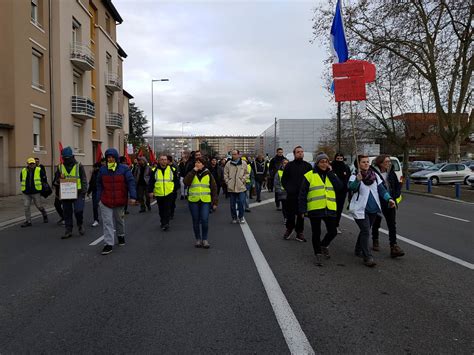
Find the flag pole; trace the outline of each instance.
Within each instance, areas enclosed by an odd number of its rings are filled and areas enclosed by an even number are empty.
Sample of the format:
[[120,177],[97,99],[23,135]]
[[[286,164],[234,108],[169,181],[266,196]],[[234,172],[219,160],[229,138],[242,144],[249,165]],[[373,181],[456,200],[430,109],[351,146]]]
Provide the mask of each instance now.
[[357,159],[357,167],[359,167],[358,154],[357,142],[356,138],[355,129],[355,125],[353,115],[352,105],[352,101],[350,101],[350,117],[352,128],[353,137],[354,147],[355,158]]
[[337,105],[337,139],[338,153],[340,153],[342,152],[341,145],[341,102],[338,102]]

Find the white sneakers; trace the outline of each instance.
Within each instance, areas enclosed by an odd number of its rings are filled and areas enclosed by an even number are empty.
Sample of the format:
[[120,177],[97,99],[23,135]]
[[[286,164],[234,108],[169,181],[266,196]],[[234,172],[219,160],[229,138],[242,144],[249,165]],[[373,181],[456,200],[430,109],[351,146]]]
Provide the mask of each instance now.
[[92,225],[90,226],[95,227],[99,225],[99,223],[96,219],[92,224]]

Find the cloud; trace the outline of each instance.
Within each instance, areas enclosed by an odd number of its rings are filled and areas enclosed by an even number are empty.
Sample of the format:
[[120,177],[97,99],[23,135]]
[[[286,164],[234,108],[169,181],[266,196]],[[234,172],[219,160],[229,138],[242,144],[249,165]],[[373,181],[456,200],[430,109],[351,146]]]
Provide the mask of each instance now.
[[273,122],[274,117],[285,118],[328,118],[331,113],[321,77],[326,49],[309,43],[312,31],[312,9],[315,4],[309,1],[210,1],[206,2],[190,1],[166,1],[115,0],[114,3],[124,20],[118,27],[118,41],[129,55],[124,64],[124,86],[135,98],[136,103],[151,119],[151,79],[170,78],[170,82],[159,82],[154,84],[155,133],[173,132],[181,134],[182,122],[192,122],[186,132],[197,134],[246,134],[257,135]]

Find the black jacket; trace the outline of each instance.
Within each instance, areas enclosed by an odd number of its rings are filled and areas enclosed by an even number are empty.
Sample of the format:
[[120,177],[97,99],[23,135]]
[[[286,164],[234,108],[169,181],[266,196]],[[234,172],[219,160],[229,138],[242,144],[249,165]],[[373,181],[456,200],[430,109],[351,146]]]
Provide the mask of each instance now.
[[94,193],[98,192],[97,191],[97,178],[99,173],[99,169],[94,169],[92,172],[88,187],[87,194]]
[[287,198],[290,199],[297,200],[300,192],[301,184],[304,178],[305,173],[312,170],[311,164],[303,160],[293,160],[286,165],[282,178],[282,184],[284,188],[287,192]]
[[270,160],[269,164],[268,169],[269,176],[273,178],[276,173],[278,170],[283,160],[287,158],[283,156],[280,156],[276,155]]
[[343,186],[341,190],[339,191],[343,192],[347,192],[348,190],[348,184],[351,173],[350,168],[342,161],[333,161],[331,164],[332,170],[340,180],[342,182]]
[[389,187],[383,178],[381,173],[379,169],[376,167],[372,167],[372,168],[382,181],[384,185],[384,186],[389,193],[391,197],[395,200],[401,195],[401,185],[396,174],[394,170],[394,169],[393,165],[392,167],[388,174],[387,178]]
[[266,161],[265,163],[265,160],[260,161],[256,160],[251,163],[252,173],[254,177],[255,180],[259,182],[263,182],[265,179],[267,175],[268,171]]
[[214,178],[215,181],[217,186],[222,186],[223,180],[223,168],[217,164],[215,167],[213,167],[209,165],[208,169]]
[[[319,174],[324,184],[328,177],[333,186],[336,193],[343,188],[341,180],[337,177],[335,173],[329,170],[325,171],[320,170],[316,165],[313,171]],[[302,214],[307,212],[307,196],[309,189],[310,184],[306,178],[304,178],[301,187],[298,200],[298,213]],[[308,214],[309,217],[319,218],[324,217],[337,217],[337,211],[333,211],[326,208],[325,209],[309,211]]]

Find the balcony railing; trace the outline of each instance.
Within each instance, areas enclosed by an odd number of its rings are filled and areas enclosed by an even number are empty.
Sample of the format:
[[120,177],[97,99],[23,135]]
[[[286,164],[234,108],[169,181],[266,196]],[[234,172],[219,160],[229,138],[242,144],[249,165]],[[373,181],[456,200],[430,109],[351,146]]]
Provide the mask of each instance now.
[[95,103],[90,99],[85,97],[77,96],[72,96],[71,101],[71,112],[73,116],[84,119],[89,119],[95,117]]
[[83,70],[90,70],[94,69],[94,55],[92,51],[89,46],[78,42],[71,43],[71,53],[70,58],[74,65]]
[[122,129],[123,127],[123,115],[119,113],[109,112],[107,112],[106,115],[106,126],[110,128],[117,129]]
[[106,73],[105,76],[105,83],[106,87],[113,91],[121,91],[122,89],[122,81],[119,75],[118,74],[110,73]]

